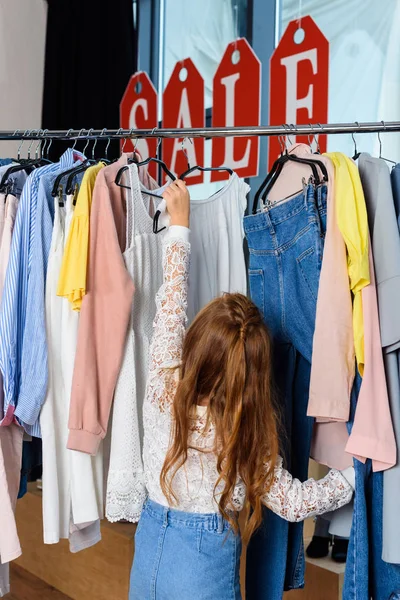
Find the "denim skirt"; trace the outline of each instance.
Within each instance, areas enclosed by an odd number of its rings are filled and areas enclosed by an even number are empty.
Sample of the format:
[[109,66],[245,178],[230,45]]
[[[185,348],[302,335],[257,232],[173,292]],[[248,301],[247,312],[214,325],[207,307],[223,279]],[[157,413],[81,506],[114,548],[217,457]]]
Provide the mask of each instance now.
[[146,500],[135,536],[135,553],[131,572],[129,600],[241,600],[239,573],[241,549],[241,537],[235,534],[228,523],[218,514],[209,514],[189,513],[164,507],[150,500]]

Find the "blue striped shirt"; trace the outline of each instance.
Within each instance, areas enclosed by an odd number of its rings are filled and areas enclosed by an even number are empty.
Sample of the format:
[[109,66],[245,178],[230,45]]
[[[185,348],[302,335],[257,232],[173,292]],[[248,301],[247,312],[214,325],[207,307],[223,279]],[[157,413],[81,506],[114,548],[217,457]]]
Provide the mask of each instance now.
[[[15,407],[15,414],[20,416],[23,425],[34,425],[37,419],[32,416],[27,420],[24,407],[18,408],[21,386],[26,377],[21,368],[24,356],[24,369],[29,350],[43,355],[43,337],[46,346],[44,320],[41,331],[29,329],[30,337],[25,331],[28,319],[30,325],[35,311],[31,298],[33,296],[32,285],[39,271],[48,266],[36,250],[50,224],[50,241],[52,230],[52,222],[47,220],[43,227],[43,204],[49,204],[47,197],[48,192],[52,202],[50,182],[53,182],[58,173],[73,166],[76,153],[69,149],[62,156],[59,163],[46,165],[33,171],[29,176],[22,191],[15,223],[0,312],[0,369],[3,375],[4,397],[4,414],[12,413]],[[36,435],[40,432],[36,426],[30,435]],[[42,300],[44,305],[44,285],[41,289]],[[46,367],[46,386],[47,384],[47,365]],[[39,216],[38,227],[35,227]],[[26,404],[26,393],[23,397]],[[34,277],[30,283],[32,273]],[[34,240],[38,234],[38,240]],[[37,347],[37,337],[39,342]]]

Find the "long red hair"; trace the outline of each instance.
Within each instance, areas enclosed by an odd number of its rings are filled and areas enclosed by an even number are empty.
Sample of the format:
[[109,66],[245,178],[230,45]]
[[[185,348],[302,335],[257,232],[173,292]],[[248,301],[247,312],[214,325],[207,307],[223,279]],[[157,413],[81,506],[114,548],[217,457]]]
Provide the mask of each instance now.
[[238,515],[232,511],[231,499],[239,476],[246,486],[246,504],[250,511],[243,532],[244,541],[248,540],[261,522],[263,498],[271,485],[278,451],[277,414],[274,406],[271,379],[271,344],[269,332],[258,309],[251,300],[240,294],[226,294],[210,302],[197,316],[187,331],[184,343],[179,382],[173,405],[173,426],[171,443],[161,473],[161,488],[171,504],[176,499],[173,489],[173,479],[177,471],[187,461],[190,418],[191,413],[200,400],[208,400],[208,415],[215,428],[215,449],[219,477],[216,486],[223,489],[217,500],[221,513],[231,524],[234,530],[238,532]]

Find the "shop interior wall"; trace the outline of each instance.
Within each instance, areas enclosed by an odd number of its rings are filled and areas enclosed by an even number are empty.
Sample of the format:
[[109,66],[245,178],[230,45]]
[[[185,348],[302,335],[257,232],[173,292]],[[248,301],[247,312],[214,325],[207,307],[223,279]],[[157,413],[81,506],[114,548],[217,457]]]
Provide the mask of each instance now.
[[[40,128],[41,122],[46,28],[47,6],[46,0],[0,0],[0,129],[10,130]],[[0,142],[0,157],[14,156],[19,144],[12,142]]]

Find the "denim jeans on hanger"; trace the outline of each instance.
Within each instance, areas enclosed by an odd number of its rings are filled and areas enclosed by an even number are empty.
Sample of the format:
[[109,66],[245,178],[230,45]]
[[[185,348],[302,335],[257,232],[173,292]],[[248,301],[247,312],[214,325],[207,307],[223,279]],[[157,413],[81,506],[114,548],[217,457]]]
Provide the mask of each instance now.
[[[382,560],[382,516],[383,494],[383,472],[373,473],[370,459],[364,464],[355,459],[354,463],[356,480],[352,529],[348,550],[342,599],[349,600],[400,600],[400,565],[389,564]],[[356,407],[357,398],[361,383],[361,377],[357,374],[354,384],[351,399],[351,418],[348,424],[349,431],[351,431]]]
[[[313,419],[306,416],[308,399],[316,305],[326,226],[326,186],[316,187],[309,183],[302,193],[265,211],[245,217],[244,226],[249,248],[249,276],[251,297],[261,310],[272,335],[274,344],[275,380],[284,429],[281,442],[281,451],[284,455],[286,466],[294,476],[302,480],[307,479]],[[263,524],[250,541],[247,553],[247,563],[246,594],[247,600],[282,600],[283,591],[304,586],[304,570],[303,523],[290,524],[265,508]]]

